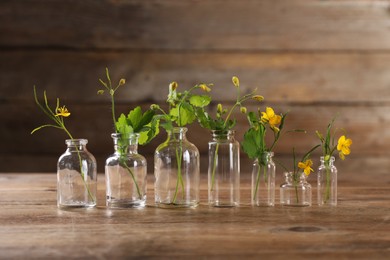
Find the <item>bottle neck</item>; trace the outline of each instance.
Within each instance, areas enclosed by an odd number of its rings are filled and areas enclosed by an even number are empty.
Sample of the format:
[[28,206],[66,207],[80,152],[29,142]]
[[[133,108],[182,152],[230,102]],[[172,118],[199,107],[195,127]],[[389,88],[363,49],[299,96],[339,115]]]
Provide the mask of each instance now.
[[72,152],[78,151],[82,151],[86,149],[86,145],[88,142],[88,140],[86,139],[67,139],[65,142],[67,146],[67,151]]
[[324,166],[330,167],[334,166],[335,157],[332,156],[327,158],[327,160],[324,159],[327,157],[321,156],[320,159],[321,165]]
[[219,141],[223,140],[234,141],[235,139],[234,140],[235,131],[233,130],[224,131],[222,130],[212,130],[212,137],[213,141]]
[[167,131],[167,140],[170,141],[182,141],[186,140],[186,132],[189,130],[185,127],[175,127],[171,130]]
[[132,133],[128,135],[125,136],[118,133],[114,133],[110,136],[112,136],[114,144],[114,149],[116,153],[125,154],[134,154],[138,153],[138,144],[139,134],[137,133]]
[[257,163],[261,165],[265,165],[272,162],[272,157],[273,159],[274,153],[272,152],[265,152],[261,154],[256,160]]
[[307,178],[306,174],[303,172],[298,172],[295,174],[292,172],[285,172],[284,174],[285,178],[285,182],[291,184],[305,183]]

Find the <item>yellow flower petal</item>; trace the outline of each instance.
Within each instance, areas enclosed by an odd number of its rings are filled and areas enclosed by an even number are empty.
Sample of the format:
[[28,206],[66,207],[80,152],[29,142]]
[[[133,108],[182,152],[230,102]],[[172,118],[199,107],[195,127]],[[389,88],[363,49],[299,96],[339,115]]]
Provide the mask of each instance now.
[[275,116],[274,110],[270,107],[266,107],[266,113],[269,119],[270,118],[271,118]]
[[299,162],[298,165],[299,168],[303,169],[307,166],[302,162]]
[[63,107],[59,107],[57,110],[57,114],[55,116],[69,117],[70,115],[70,113],[64,105]]
[[345,136],[344,135],[340,137],[338,141],[337,150],[340,150],[338,151],[342,150],[342,147],[345,141]]

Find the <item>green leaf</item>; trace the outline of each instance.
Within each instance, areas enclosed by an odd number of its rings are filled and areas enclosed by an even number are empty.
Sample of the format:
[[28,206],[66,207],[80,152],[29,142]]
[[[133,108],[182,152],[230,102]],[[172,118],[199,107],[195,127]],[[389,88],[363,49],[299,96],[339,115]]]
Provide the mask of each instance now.
[[128,121],[125,115],[123,114],[121,114],[117,121],[115,125],[118,132],[119,133],[123,136],[127,136],[132,133],[133,133],[133,129],[131,125],[128,124]]
[[139,122],[141,121],[142,117],[142,112],[140,106],[137,106],[136,108],[130,111],[127,117],[128,120],[130,124],[134,129],[138,128]]
[[155,114],[156,113],[152,110],[147,110],[147,111],[143,113],[142,117],[137,127],[137,132],[141,132],[144,127],[149,125],[151,122]]
[[211,100],[211,97],[207,95],[192,95],[189,100],[190,104],[196,107],[204,107],[210,104]]
[[243,151],[247,154],[249,158],[253,159],[257,158],[261,155],[263,146],[261,142],[260,129],[256,130],[254,128],[250,128],[244,135],[244,140],[242,141],[242,145]]
[[188,124],[190,124],[196,119],[195,112],[192,106],[189,104],[185,102],[184,102],[179,106],[175,107],[170,110],[170,115],[172,116],[179,127],[185,126]]
[[198,119],[199,124],[200,122],[201,127],[212,130],[211,129],[211,127],[210,123],[212,120],[209,116],[207,112],[203,109],[205,108],[197,108],[196,111],[196,116]]

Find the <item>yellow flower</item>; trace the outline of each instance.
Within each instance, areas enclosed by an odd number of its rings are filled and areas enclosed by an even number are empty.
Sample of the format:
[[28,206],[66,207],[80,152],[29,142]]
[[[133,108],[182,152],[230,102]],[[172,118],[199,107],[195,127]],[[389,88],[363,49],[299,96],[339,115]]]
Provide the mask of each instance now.
[[204,91],[206,92],[210,92],[212,90],[205,84],[200,84],[199,87],[200,88]]
[[59,116],[66,117],[70,116],[70,113],[64,105],[63,107],[61,107],[57,108],[57,114],[54,116]]
[[299,162],[298,165],[299,168],[304,170],[305,175],[308,176],[310,175],[311,171],[315,172],[314,171],[311,167],[313,164],[313,163],[311,159],[309,159],[304,162]]
[[240,110],[241,113],[246,114],[247,112],[247,108],[245,107],[241,107]]
[[254,95],[252,98],[255,100],[259,101],[263,101],[264,99],[264,97],[260,95]]
[[350,153],[350,147],[352,144],[352,140],[348,138],[348,140],[344,135],[340,137],[338,141],[337,150],[339,151],[339,155],[342,160],[344,160],[345,159],[345,155],[349,155]]
[[273,130],[277,132],[280,129],[276,126],[279,125],[281,122],[281,117],[280,115],[276,115],[274,111],[271,107],[266,107],[266,112],[262,112],[261,121],[265,123],[268,123]]
[[232,81],[235,87],[239,87],[239,81],[238,77],[234,76],[232,77]]

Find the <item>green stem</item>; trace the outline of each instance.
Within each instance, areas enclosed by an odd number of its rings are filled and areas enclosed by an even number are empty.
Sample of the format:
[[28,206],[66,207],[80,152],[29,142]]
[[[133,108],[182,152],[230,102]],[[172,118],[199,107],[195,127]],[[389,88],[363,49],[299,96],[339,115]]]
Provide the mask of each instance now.
[[115,95],[111,94],[111,98],[112,110],[111,108],[112,112],[112,117],[114,126],[115,132],[117,132],[116,125],[115,126],[116,121],[115,110],[115,103],[114,96]]
[[253,200],[256,201],[257,191],[258,193],[258,187],[260,182],[260,178],[261,168],[259,161],[258,162],[258,168],[256,180],[256,184],[255,191],[253,196]]
[[327,203],[328,199],[329,201],[330,195],[330,169],[329,165],[327,165],[325,166],[326,172],[326,185],[325,198],[324,202]]
[[135,184],[139,199],[141,200],[142,199],[142,195],[140,191],[139,187],[134,174],[131,169],[124,160],[123,162],[122,160],[122,165],[126,168],[133,180],[134,184]]
[[218,144],[217,142],[215,151],[214,156],[213,167],[212,171],[211,186],[211,190],[212,192],[214,188],[215,178],[215,174],[217,162],[218,153],[219,147],[219,142]]
[[299,201],[298,188],[298,184],[296,178],[297,178],[296,175],[298,174],[294,174],[294,182],[296,197],[296,202],[298,205]]
[[177,147],[176,150],[176,158],[178,170],[177,175],[177,179],[175,191],[173,199],[173,201],[171,202],[175,203],[177,198],[178,193],[179,183],[181,184],[182,190],[182,194],[183,200],[185,195],[184,188],[184,183],[182,177],[181,169],[182,157],[182,142],[180,139],[180,154]]

